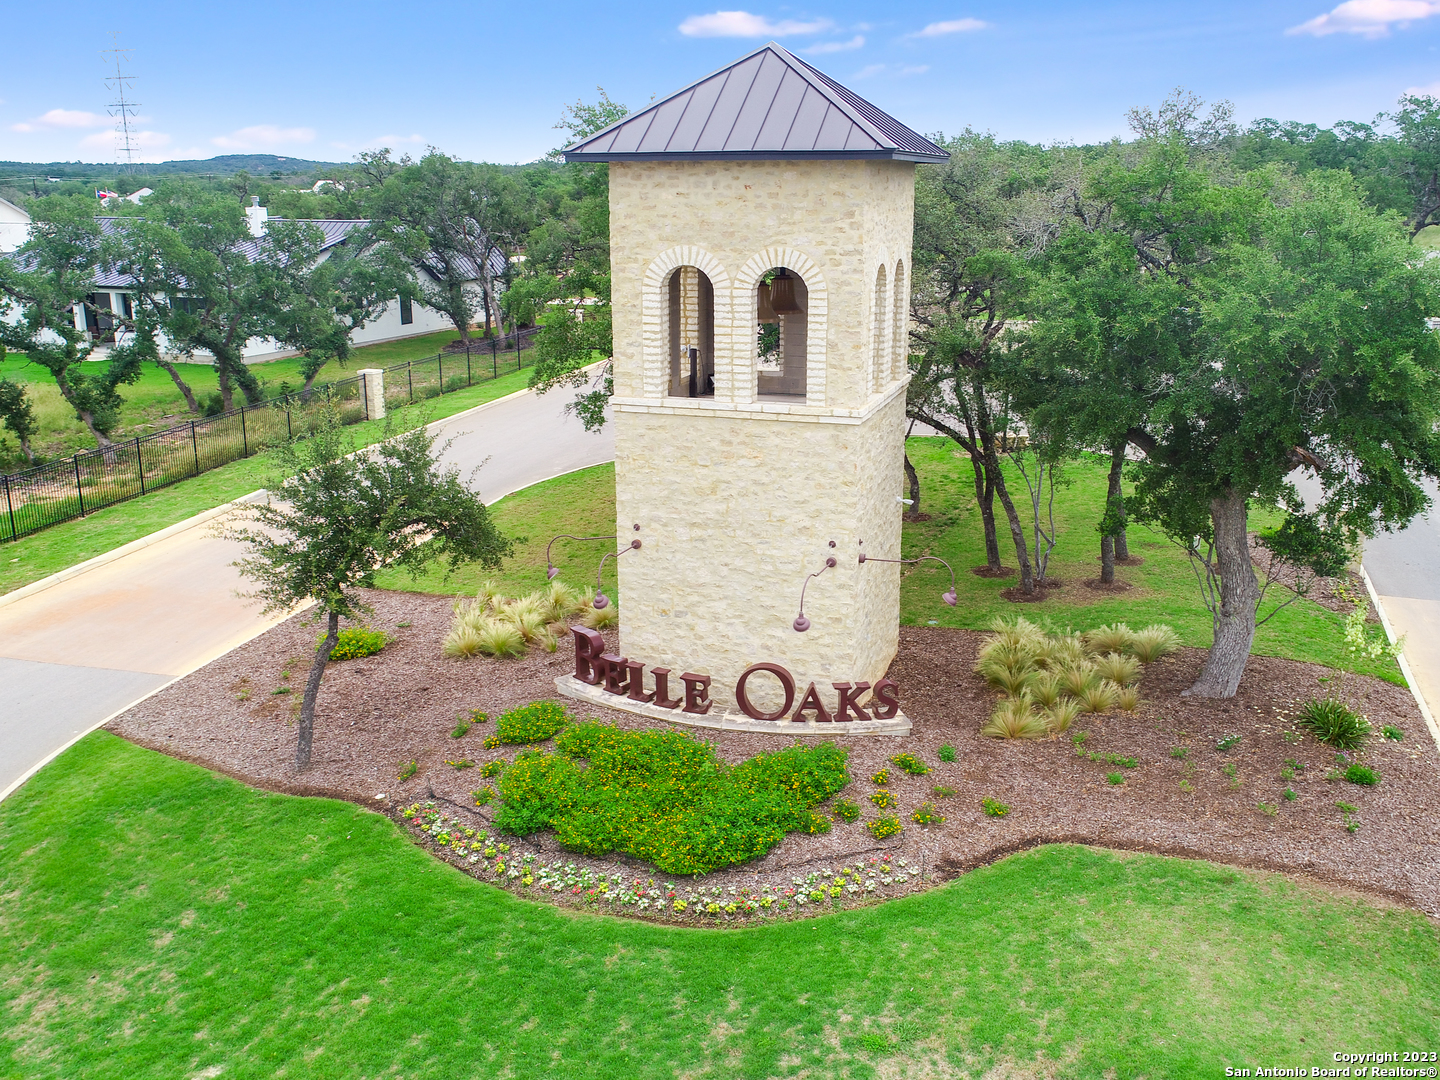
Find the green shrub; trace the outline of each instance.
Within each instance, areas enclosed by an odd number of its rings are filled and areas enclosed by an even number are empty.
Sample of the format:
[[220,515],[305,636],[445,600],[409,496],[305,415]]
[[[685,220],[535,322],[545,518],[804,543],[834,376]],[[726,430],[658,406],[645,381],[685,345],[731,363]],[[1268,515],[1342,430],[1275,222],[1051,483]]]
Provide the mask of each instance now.
[[485,787],[473,791],[472,795],[477,806],[487,805],[495,798],[496,794],[492,786],[486,785]]
[[1370,726],[1367,720],[1334,697],[1305,702],[1301,707],[1296,723],[1311,732],[1317,739],[1339,749],[1354,749],[1360,746],[1370,733]]
[[399,769],[398,775],[398,779],[402,781],[407,780],[415,775],[418,770],[418,764],[414,759],[406,763],[402,763]]
[[[336,644],[329,657],[332,662],[371,656],[382,650],[390,640],[389,636],[383,632],[354,627],[339,630]],[[317,647],[322,644],[326,635],[322,634],[317,637]]]
[[930,768],[916,755],[909,753],[901,753],[890,758],[890,763],[898,767],[908,774],[917,776],[928,774]]
[[947,763],[954,763],[957,759],[957,755],[953,746],[947,744],[941,746],[938,751],[938,757],[940,761]]
[[1376,786],[1380,781],[1380,775],[1374,770],[1361,764],[1352,764],[1343,773],[1344,780],[1353,784],[1365,786]]
[[868,822],[866,827],[875,839],[882,840],[900,833],[903,829],[898,817],[894,815],[886,815]]
[[556,752],[525,751],[505,770],[500,782],[501,809],[494,822],[498,830],[521,835],[552,828],[564,848],[596,857],[619,851],[673,874],[703,873],[762,856],[791,831],[820,832],[829,822],[811,809],[834,795],[849,782],[846,752],[829,742],[815,747],[795,747],[756,756],[733,766],[718,758],[712,745],[682,732],[662,730],[628,732],[614,726],[588,722],[566,727],[556,740]]
[[1381,730],[1382,735],[1386,740],[1402,741],[1404,737],[1402,730],[1395,726],[1391,725],[1384,725]]
[[1288,787],[1282,792],[1283,798],[1287,801],[1294,801],[1297,797],[1296,793],[1292,788]]
[[882,789],[873,793],[869,796],[870,801],[878,807],[882,809],[887,809],[898,805],[899,800],[895,795],[887,790]]
[[942,823],[946,820],[944,816],[939,814],[932,802],[924,802],[911,814],[911,820],[918,824],[937,824]]
[[890,777],[888,768],[883,768],[871,777],[871,781],[878,786],[884,786],[888,784]]
[[855,802],[845,799],[839,799],[833,804],[832,809],[836,817],[846,822],[853,822],[860,817],[860,809]]
[[953,796],[957,794],[957,789],[946,786],[936,786],[932,788],[932,794],[937,798],[944,798]]
[[1124,774],[1113,772],[1108,774],[1106,778],[1109,783],[1116,786],[1123,785],[1125,781]]
[[493,778],[501,775],[504,771],[508,763],[503,759],[496,759],[487,763],[481,768],[480,775],[486,778]]
[[1176,747],[1171,749],[1170,756],[1173,758],[1183,760],[1187,757],[1190,749],[1183,747]]
[[543,741],[552,737],[569,723],[571,718],[567,710],[557,702],[541,701],[514,709],[501,715],[497,722],[497,735],[501,744],[531,744]]
[[1231,733],[1223,736],[1217,739],[1216,747],[1219,752],[1226,752],[1241,742],[1242,736]]
[[981,803],[982,811],[986,816],[999,817],[1003,817],[1007,815],[1011,809],[1009,805],[999,801],[991,797],[987,796],[982,798]]

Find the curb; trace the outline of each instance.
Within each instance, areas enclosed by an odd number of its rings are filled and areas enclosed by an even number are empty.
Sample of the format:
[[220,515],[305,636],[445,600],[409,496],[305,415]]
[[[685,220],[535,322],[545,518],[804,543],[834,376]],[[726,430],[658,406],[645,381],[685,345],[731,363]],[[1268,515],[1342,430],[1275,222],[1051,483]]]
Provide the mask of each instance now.
[[[231,511],[241,505],[258,501],[267,494],[265,489],[260,489],[130,542],[0,596],[0,607],[4,607],[67,581],[183,532],[209,522]],[[528,387],[425,425],[428,432],[458,419],[473,415],[522,395],[536,393]]]
[[[1396,657],[1402,674],[1423,717],[1429,732],[1439,751],[1440,749],[1440,727],[1419,688],[1413,673],[1402,651]],[[1370,577],[1362,564],[1361,573],[1370,599],[1380,616],[1388,641],[1392,644],[1396,643],[1397,636]]]

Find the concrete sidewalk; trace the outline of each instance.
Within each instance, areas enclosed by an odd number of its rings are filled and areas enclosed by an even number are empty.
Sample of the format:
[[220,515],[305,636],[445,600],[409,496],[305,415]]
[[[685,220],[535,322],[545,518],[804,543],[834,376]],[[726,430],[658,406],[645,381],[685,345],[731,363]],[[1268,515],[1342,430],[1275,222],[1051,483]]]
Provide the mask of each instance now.
[[[236,595],[246,586],[231,564],[243,554],[240,545],[216,537],[209,524],[219,516],[212,511],[6,596],[0,598],[0,800],[67,745],[148,694],[264,632],[286,616],[261,617],[257,605]],[[527,389],[429,425],[441,441],[453,440],[441,460],[457,467],[488,504],[519,489],[559,474],[614,459],[613,432],[608,425],[601,434],[590,434],[563,410],[571,395],[562,391],[541,397]]]

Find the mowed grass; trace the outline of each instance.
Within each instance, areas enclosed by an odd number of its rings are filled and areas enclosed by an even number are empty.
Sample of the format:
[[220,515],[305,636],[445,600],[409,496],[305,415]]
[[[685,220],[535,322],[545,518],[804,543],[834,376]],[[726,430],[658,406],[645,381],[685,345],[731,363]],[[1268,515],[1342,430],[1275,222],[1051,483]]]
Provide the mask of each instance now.
[[979,1076],[1010,1063],[1005,1075],[1091,1077],[1222,1075],[1225,1065],[1329,1065],[1331,1050],[1434,1046],[1440,1038],[1440,937],[1424,916],[1277,877],[1199,862],[1052,845],[1014,856],[922,895],[856,911],[744,929],[681,929],[563,911],[507,895],[430,858],[386,818],[343,802],[270,794],[97,732],[80,741],[0,807],[0,993],[7,1037],[0,1041],[0,1075],[28,1080],[166,1076],[563,1077]]
[[[433,563],[416,579],[401,571],[383,571],[376,579],[381,588],[458,595],[473,595],[481,581],[496,580],[505,596],[524,595],[546,586],[546,549],[552,538],[564,533],[582,537],[605,536],[616,528],[614,464],[608,463],[579,470],[518,491],[499,500],[489,508],[503,534],[515,541],[515,551],[498,572],[465,565],[449,574],[443,565]],[[551,555],[561,572],[559,579],[574,586],[595,586],[601,556],[629,543],[630,536],[620,540],[556,541]],[[605,563],[604,590],[614,599],[618,585],[614,558]]]
[[[0,595],[264,487],[274,468],[270,458],[263,454],[239,460],[146,495],[22,537],[17,541],[0,543]],[[527,369],[391,412],[392,432],[446,417],[525,388],[531,372]],[[385,421],[368,421],[346,428],[361,446],[384,438]]]
[[[952,609],[939,599],[949,586],[949,574],[935,562],[907,569],[901,585],[901,623],[987,629],[996,617],[1015,615],[1081,631],[1118,620],[1137,628],[1159,621],[1173,626],[1187,645],[1209,648],[1213,627],[1185,553],[1161,534],[1142,525],[1129,529],[1130,553],[1144,557],[1143,565],[1117,568],[1118,577],[1136,587],[1118,595],[1087,590],[1081,582],[1099,577],[1099,538],[1095,527],[1103,511],[1107,467],[1091,458],[1068,466],[1056,500],[1057,545],[1051,556],[1049,575],[1066,583],[1039,604],[1016,604],[999,595],[1018,583],[1018,576],[999,580],[977,577],[970,570],[985,563],[983,536],[968,458],[946,439],[911,438],[907,450],[922,480],[922,508],[933,520],[903,525],[904,556],[937,555],[955,567],[959,603]],[[505,535],[525,538],[499,573],[463,568],[450,576],[434,567],[416,582],[400,572],[380,575],[381,587],[449,594],[473,594],[480,581],[494,577],[507,594],[524,594],[545,585],[545,544],[556,534],[602,535],[615,528],[613,465],[602,465],[534,486],[503,499],[492,508]],[[1342,617],[1303,598],[1286,607],[1258,631],[1253,652],[1362,671],[1404,685],[1396,662],[1360,663],[1345,650]],[[578,543],[558,541],[554,559],[567,583],[591,586],[607,542]],[[1014,568],[1016,553],[997,499],[1001,548],[1005,564]],[[1022,480],[1015,475],[1012,490],[1023,516],[1028,505]],[[1290,594],[1276,586],[1267,597],[1262,616]],[[616,587],[613,560],[606,565],[606,591],[613,599]],[[1252,514],[1252,529],[1269,519]]]
[[[32,448],[47,459],[95,448],[95,441],[59,393],[52,374],[23,355],[11,353],[0,360],[0,377],[27,384],[40,429],[32,439]],[[153,364],[143,365],[138,382],[118,388],[124,403],[115,438],[135,438],[193,418],[183,396],[167,372]],[[315,382],[322,384],[352,377],[360,369],[434,356],[441,348],[459,336],[452,330],[357,348],[344,366],[333,360],[322,369]],[[303,387],[300,358],[289,358],[250,365],[268,398]],[[177,370],[201,403],[219,388],[210,363],[177,363]],[[24,468],[15,438],[0,426],[0,459],[16,469]],[[237,404],[244,400],[237,390]]]

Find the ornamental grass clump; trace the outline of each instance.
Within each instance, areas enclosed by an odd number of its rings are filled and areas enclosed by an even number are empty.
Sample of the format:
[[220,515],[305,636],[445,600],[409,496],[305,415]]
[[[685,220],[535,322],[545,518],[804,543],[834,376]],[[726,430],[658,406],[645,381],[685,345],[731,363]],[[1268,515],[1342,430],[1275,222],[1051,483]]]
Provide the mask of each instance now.
[[1065,690],[1060,678],[1056,673],[1048,671],[1036,676],[1030,685],[1030,696],[1037,706],[1048,709],[1056,704],[1064,694]]
[[1110,652],[1094,660],[1095,670],[1100,677],[1113,683],[1120,687],[1125,687],[1138,680],[1141,664],[1135,657],[1114,652]]
[[467,658],[479,655],[500,658],[524,655],[528,647],[537,644],[549,652],[557,651],[560,635],[568,628],[569,620],[578,616],[585,626],[604,629],[617,623],[614,604],[598,612],[593,607],[593,589],[576,589],[558,580],[550,582],[546,588],[518,597],[505,597],[494,580],[481,582],[473,599],[456,601],[451,628],[442,643],[442,654],[455,658]]
[[1081,705],[1073,699],[1068,698],[1057,703],[1044,712],[1044,719],[1050,732],[1059,734],[1067,731],[1081,712]]
[[1081,696],[1100,679],[1092,663],[1084,661],[1078,664],[1068,667],[1061,672],[1060,681],[1065,692],[1072,697],[1077,698]]
[[1104,713],[1116,707],[1120,687],[1107,680],[1098,680],[1087,687],[1077,700],[1082,711],[1088,713]]
[[1371,731],[1368,721],[1336,698],[1327,698],[1305,702],[1301,707],[1296,723],[1308,730],[1319,740],[1338,749],[1347,750],[1360,747]]
[[989,720],[981,729],[981,734],[992,737],[1030,739],[1043,737],[1049,733],[1049,728],[1044,718],[1036,714],[1029,698],[1007,698],[998,702]]
[[523,835],[551,828],[564,848],[596,857],[619,851],[673,874],[705,873],[762,856],[791,831],[821,831],[812,809],[839,792],[849,781],[846,751],[829,742],[813,747],[795,747],[759,755],[733,766],[718,758],[712,745],[682,732],[659,730],[632,732],[594,721],[568,726],[556,740],[556,752],[525,751],[505,771],[500,782],[501,807],[494,824],[500,831]]
[[1172,628],[1162,624],[1153,624],[1135,633],[1131,645],[1131,653],[1144,664],[1149,664],[1177,650],[1182,642],[1179,636]]
[[1099,627],[1084,634],[1084,640],[1088,650],[1096,654],[1117,653],[1126,653],[1132,650],[1135,634],[1123,621]]

